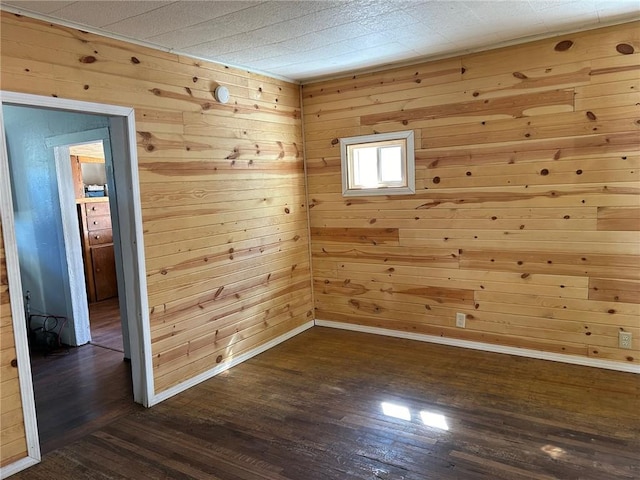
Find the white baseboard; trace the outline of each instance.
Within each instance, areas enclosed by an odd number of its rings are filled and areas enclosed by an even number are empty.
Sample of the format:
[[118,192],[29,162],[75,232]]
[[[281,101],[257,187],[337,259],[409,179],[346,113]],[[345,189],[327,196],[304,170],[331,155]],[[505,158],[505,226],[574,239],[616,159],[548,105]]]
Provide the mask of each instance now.
[[407,339],[440,344],[457,347],[461,347],[489,352],[513,355],[572,364],[640,374],[640,365],[628,364],[606,360],[543,351],[464,340],[429,335],[353,324],[316,319],[314,325],[354,331]]
[[26,457],[24,458],[0,468],[0,479],[4,479],[38,463],[39,463],[39,460],[31,457]]
[[259,354],[264,352],[289,339],[305,331],[314,326],[314,321],[311,320],[293,330],[282,335],[256,348],[235,357],[231,360],[209,370],[186,381],[157,394],[150,398],[149,407],[157,404],[200,383],[221,373]]

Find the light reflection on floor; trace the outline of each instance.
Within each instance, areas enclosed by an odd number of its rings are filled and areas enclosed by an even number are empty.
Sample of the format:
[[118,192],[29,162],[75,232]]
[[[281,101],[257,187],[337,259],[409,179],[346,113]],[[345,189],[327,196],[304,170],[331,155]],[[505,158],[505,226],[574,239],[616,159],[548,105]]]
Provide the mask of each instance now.
[[556,459],[557,459],[565,455],[566,451],[561,448],[556,446],[550,445],[545,445],[540,449],[544,452],[548,454],[551,458]]
[[381,403],[383,413],[388,416],[402,420],[411,421],[411,415],[410,411],[407,407],[399,405],[386,402]]
[[[388,402],[381,402],[382,411],[384,415],[407,421],[411,421],[412,418],[411,411],[408,407],[401,405]],[[423,410],[419,412],[419,417],[424,425],[442,430],[448,431],[449,429],[446,419],[444,415],[433,412]]]
[[422,421],[425,425],[447,431],[450,429],[447,423],[444,415],[426,411],[421,411],[420,414]]

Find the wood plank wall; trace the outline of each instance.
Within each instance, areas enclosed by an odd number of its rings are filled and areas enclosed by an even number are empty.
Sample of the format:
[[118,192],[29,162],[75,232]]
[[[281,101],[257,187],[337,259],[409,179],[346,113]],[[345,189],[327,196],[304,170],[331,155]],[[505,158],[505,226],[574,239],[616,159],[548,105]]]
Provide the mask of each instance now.
[[0,222],[0,466],[4,466],[27,456],[27,448],[23,418],[22,403],[19,384],[13,325],[10,303],[9,291],[2,232],[2,226]]
[[[456,58],[304,85],[303,103],[316,309],[316,318],[327,320],[625,362],[640,363],[640,151],[640,24],[631,23]],[[415,196],[342,198],[338,137],[413,129],[416,136],[416,192]],[[618,331],[633,332],[633,350],[618,349]],[[455,328],[455,312],[467,313],[467,329]]]
[[[301,125],[299,85],[118,41],[2,12],[2,89],[6,90],[133,107],[135,111],[153,357],[156,394],[287,332],[310,320],[312,312],[309,249]],[[216,102],[212,92],[219,83],[228,87],[232,98],[226,106]]]

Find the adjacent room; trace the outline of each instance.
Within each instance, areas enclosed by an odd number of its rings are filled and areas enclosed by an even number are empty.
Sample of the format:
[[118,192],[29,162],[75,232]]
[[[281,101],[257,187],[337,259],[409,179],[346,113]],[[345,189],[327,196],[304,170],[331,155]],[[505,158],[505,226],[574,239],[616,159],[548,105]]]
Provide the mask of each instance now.
[[637,0],[368,1],[1,1],[0,23],[0,203],[2,215],[0,253],[0,479],[122,478],[319,480],[324,479],[631,479],[640,477],[640,20]]

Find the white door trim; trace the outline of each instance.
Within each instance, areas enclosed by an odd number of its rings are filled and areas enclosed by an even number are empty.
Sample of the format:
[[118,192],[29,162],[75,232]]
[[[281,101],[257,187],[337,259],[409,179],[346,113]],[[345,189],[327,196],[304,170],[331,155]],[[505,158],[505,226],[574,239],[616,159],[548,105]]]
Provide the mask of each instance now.
[[[19,461],[24,468],[40,461],[41,457],[37,425],[33,387],[31,371],[23,296],[16,242],[9,167],[5,136],[3,112],[0,107],[0,208],[7,274],[9,286],[10,303],[13,326],[16,355],[24,421],[28,458]],[[0,478],[4,478],[14,472],[10,465],[1,469]]]
[[67,267],[69,274],[70,298],[67,298],[71,305],[74,337],[72,345],[81,346],[91,341],[88,305],[82,253],[82,248],[78,234],[79,229],[77,215],[72,215],[75,209],[75,190],[73,185],[69,149],[68,145],[54,147],[54,154],[56,166],[56,173],[58,188],[59,203],[61,212],[62,230]]
[[[155,396],[152,365],[150,331],[142,224],[134,109],[125,107],[12,92],[0,91],[0,103],[47,108],[86,113],[93,113],[123,118],[125,128],[121,135],[126,143],[128,161],[126,171],[128,190],[127,218],[120,217],[120,222],[124,224],[121,232],[127,232],[128,238],[123,238],[122,243],[128,245],[129,266],[125,274],[127,307],[131,348],[131,364],[135,401],[149,407],[151,399]],[[23,298],[16,242],[9,170],[3,118],[0,110],[0,210],[3,228],[4,244],[19,377],[29,460],[21,460],[2,469],[0,478],[4,478],[6,472],[16,473],[15,467],[24,466],[40,461],[40,451],[30,364]]]

